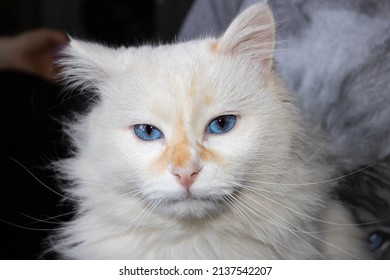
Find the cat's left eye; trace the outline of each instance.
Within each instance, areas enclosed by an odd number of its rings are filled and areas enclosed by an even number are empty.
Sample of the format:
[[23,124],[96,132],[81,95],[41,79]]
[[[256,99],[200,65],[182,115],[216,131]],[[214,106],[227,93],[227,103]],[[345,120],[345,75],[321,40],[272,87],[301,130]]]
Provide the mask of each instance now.
[[157,128],[151,125],[147,124],[138,124],[134,126],[134,131],[137,137],[145,141],[151,141],[163,138],[164,136],[162,132]]
[[232,129],[235,125],[236,121],[236,116],[232,115],[223,115],[216,118],[211,121],[207,128],[207,132],[211,134],[221,134],[226,133]]

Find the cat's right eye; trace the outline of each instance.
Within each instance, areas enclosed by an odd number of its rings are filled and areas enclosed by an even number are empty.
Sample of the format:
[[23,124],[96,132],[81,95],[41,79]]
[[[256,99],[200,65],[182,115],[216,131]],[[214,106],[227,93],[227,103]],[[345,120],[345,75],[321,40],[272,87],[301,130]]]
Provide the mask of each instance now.
[[138,124],[134,126],[134,132],[137,137],[142,140],[147,141],[152,141],[163,138],[164,136],[162,132],[157,128],[151,125],[147,124]]

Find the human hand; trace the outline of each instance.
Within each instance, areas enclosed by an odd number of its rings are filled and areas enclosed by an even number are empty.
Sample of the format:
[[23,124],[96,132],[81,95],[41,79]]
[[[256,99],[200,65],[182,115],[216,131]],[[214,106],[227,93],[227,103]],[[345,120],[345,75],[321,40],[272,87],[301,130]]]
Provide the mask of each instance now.
[[53,65],[53,61],[55,56],[55,52],[69,41],[68,37],[62,32],[51,29],[38,29],[36,30],[28,31],[12,37],[8,37],[0,38],[0,69],[8,69],[22,71],[37,75],[50,81],[55,82],[57,73],[56,69]]

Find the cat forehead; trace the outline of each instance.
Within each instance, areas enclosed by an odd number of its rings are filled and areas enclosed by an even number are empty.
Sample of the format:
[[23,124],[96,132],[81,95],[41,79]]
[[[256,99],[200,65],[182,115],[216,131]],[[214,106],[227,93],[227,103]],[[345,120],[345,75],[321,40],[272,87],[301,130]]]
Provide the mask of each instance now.
[[[257,110],[267,103],[262,101],[268,95],[261,92],[266,89],[265,80],[260,73],[262,68],[233,56],[219,54],[215,49],[218,40],[211,38],[169,45],[165,45],[153,47],[149,46],[117,50],[112,50],[113,64],[117,64],[115,70],[110,72],[104,79],[100,80],[101,86],[99,90],[102,100],[108,100],[108,109],[112,111],[121,111],[126,119],[134,119],[134,122],[147,122],[157,125],[162,119],[171,122],[180,115],[187,120],[193,120],[202,115],[201,119],[204,123],[203,117],[209,120],[219,115],[253,111]],[[109,67],[113,68],[112,63]]]
[[131,53],[128,63],[121,73],[115,73],[111,80],[112,87],[123,86],[119,91],[127,97],[145,101],[149,99],[164,103],[173,98],[176,102],[184,101],[193,102],[200,97],[203,104],[210,104],[212,99],[227,100],[243,99],[246,93],[252,92],[246,85],[254,85],[261,82],[261,76],[247,67],[233,59],[216,54],[214,50],[217,40],[210,39],[157,47],[142,47]]
[[[192,74],[200,70],[217,59],[210,51],[208,47],[212,44],[212,41],[206,40],[200,40],[170,45],[164,45],[156,47],[142,47],[133,55],[134,63],[144,66],[140,69],[138,69],[142,75],[145,70],[151,74],[155,74],[154,78],[165,78],[168,76],[175,78],[187,79],[191,78]],[[128,67],[133,67],[132,63],[130,62]]]

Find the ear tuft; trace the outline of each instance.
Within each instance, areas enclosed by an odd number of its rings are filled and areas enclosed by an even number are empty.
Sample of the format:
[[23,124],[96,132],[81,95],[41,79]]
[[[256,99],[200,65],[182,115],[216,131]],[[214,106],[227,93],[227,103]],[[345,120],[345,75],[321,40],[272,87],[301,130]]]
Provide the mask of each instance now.
[[71,38],[69,44],[63,49],[60,57],[57,61],[57,64],[61,70],[60,71],[60,76],[63,81],[68,87],[83,90],[81,91],[88,90],[96,91],[99,84],[108,76],[109,67],[113,58],[113,51],[107,47],[94,43],[85,42]]
[[273,56],[275,45],[275,25],[272,13],[266,2],[262,2],[251,6],[237,16],[219,40],[214,49],[221,53],[229,55],[236,55],[244,57],[251,60],[259,61],[265,68],[270,69],[272,65]]

